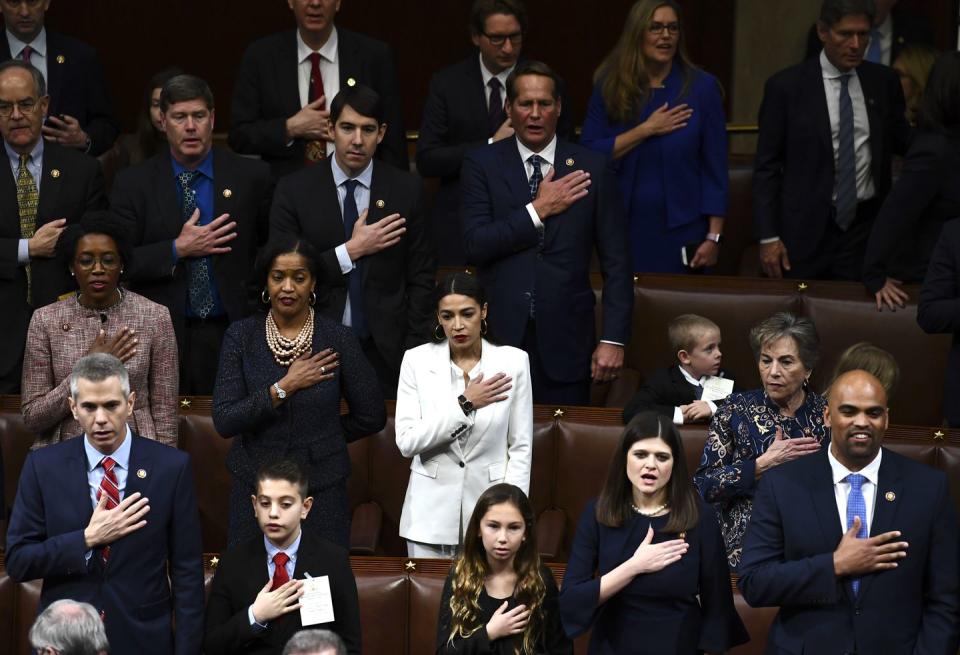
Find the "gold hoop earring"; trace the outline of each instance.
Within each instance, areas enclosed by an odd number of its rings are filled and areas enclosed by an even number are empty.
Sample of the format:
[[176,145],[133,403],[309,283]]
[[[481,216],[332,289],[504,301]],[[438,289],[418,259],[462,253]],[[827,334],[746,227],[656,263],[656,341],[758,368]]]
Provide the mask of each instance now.
[[442,327],[439,324],[435,326],[434,333],[434,337],[436,341],[443,341],[445,337]]
[[261,302],[264,304],[270,304],[270,298],[265,289],[261,292]]
[[481,336],[485,336],[487,334],[488,330],[488,325],[486,320],[485,319],[481,319],[480,326],[480,332]]
[[313,307],[316,303],[317,298],[315,292],[311,291],[310,296],[309,304]]

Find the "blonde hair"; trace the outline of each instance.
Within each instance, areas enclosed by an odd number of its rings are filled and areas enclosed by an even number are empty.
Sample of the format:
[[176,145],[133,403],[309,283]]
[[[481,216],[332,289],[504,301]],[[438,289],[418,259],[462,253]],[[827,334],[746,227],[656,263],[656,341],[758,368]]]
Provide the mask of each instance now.
[[893,63],[894,67],[903,68],[898,73],[910,81],[913,91],[912,95],[905,97],[908,118],[911,125],[916,125],[919,109],[930,72],[937,58],[937,51],[930,46],[922,44],[915,44],[906,47],[901,51]]
[[674,354],[681,350],[689,352],[696,347],[698,339],[706,332],[710,330],[716,330],[719,334],[720,330],[718,325],[709,319],[695,314],[685,314],[676,317],[669,322],[668,329],[668,339],[672,350]]

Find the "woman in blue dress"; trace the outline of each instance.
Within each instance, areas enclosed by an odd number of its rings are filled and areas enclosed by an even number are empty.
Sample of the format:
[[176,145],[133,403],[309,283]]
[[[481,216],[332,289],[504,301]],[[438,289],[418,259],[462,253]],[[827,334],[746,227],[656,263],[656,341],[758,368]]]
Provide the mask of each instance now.
[[641,412],[628,423],[613,458],[601,495],[587,506],[577,527],[559,600],[561,620],[571,638],[592,629],[588,655],[688,655],[721,653],[749,639],[734,605],[723,541],[713,511],[701,500],[690,479],[679,433],[668,418],[653,412]]
[[[728,202],[727,138],[721,88],[716,78],[692,65],[685,52],[679,6],[672,0],[640,0],[630,9],[622,36],[595,72],[595,86],[583,126],[581,144],[609,155],[614,161],[630,225],[630,237],[634,271],[679,273],[708,268],[716,265]],[[687,247],[689,268],[683,264],[681,250]]]

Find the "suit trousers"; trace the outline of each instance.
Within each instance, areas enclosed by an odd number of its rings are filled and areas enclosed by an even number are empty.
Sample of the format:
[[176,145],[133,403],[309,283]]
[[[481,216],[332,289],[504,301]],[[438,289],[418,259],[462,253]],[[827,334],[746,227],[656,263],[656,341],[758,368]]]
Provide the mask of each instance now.
[[543,361],[545,357],[563,357],[564,353],[541,353],[539,347],[536,336],[535,320],[528,321],[520,347],[527,352],[529,357],[533,397],[533,402],[537,404],[554,405],[589,405],[591,380],[589,376],[582,380],[574,382],[561,382],[551,379],[544,370]]
[[185,337],[180,344],[180,386],[179,391],[181,395],[212,395],[218,368],[220,351],[223,338],[230,320],[224,315],[202,319],[187,317],[185,327]]
[[791,261],[792,269],[786,275],[792,278],[861,281],[866,248],[874,220],[882,203],[877,197],[858,203],[856,217],[846,231],[842,230],[835,220],[835,209],[831,208],[831,214],[827,229],[818,249],[810,259],[801,261]]
[[399,379],[399,369],[393,367],[388,364],[386,359],[380,353],[372,337],[360,340],[362,351],[364,355],[373,368],[375,372],[385,400],[392,400],[396,399]]

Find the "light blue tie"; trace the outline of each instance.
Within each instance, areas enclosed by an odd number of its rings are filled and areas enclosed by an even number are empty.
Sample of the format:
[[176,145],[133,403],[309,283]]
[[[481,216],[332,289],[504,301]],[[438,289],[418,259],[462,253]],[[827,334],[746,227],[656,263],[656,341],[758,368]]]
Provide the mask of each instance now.
[[836,207],[836,222],[841,229],[846,231],[855,218],[857,206],[856,164],[854,145],[854,115],[852,103],[848,88],[850,74],[845,74],[839,78],[840,82],[839,103],[839,139],[836,179],[837,190]]
[[[860,517],[861,522],[859,530],[856,536],[859,539],[867,538],[868,534],[867,525],[865,500],[862,493],[862,486],[866,479],[865,477],[859,474],[850,474],[843,479],[850,484],[850,491],[847,500],[846,523],[848,531],[853,525],[854,521],[854,517]],[[860,583],[859,577],[850,581],[854,596],[858,595]]]
[[882,63],[882,36],[878,29],[872,29],[870,32],[870,42],[865,57],[867,61],[880,64]]

